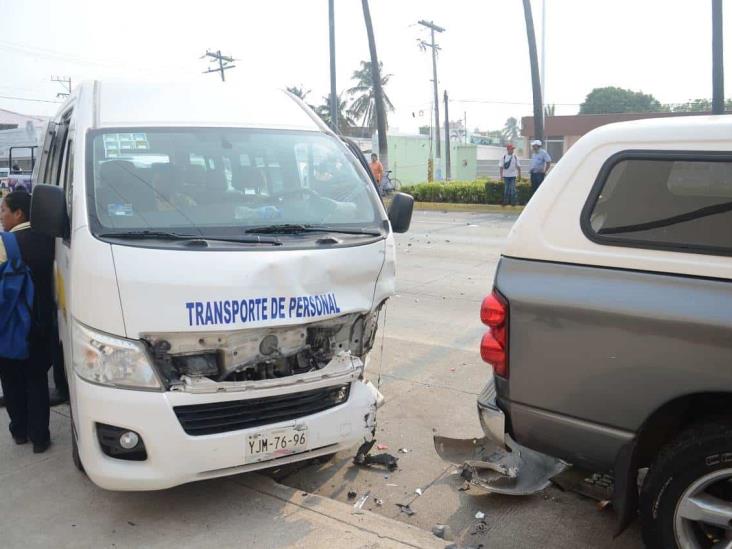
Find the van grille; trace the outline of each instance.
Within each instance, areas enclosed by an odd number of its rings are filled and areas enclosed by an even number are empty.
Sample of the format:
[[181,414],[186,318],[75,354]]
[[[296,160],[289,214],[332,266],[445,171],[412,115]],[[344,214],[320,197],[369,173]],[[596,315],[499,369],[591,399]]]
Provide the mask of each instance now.
[[246,429],[300,418],[332,408],[347,401],[350,390],[350,384],[269,397],[174,407],[174,411],[186,433],[195,436],[212,434]]

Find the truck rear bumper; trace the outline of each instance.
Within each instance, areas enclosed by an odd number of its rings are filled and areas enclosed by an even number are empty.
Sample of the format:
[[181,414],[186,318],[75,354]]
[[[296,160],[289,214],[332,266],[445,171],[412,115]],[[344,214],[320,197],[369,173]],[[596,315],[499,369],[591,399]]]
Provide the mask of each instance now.
[[463,478],[475,489],[473,493],[499,493],[509,495],[529,495],[545,488],[549,483],[550,479],[566,469],[569,465],[563,461],[524,447],[514,441],[510,435],[505,432],[505,415],[496,402],[496,393],[494,379],[492,377],[479,396],[477,404],[480,422],[485,436],[480,439],[456,439],[439,436],[434,437],[435,449],[442,459],[460,466]]

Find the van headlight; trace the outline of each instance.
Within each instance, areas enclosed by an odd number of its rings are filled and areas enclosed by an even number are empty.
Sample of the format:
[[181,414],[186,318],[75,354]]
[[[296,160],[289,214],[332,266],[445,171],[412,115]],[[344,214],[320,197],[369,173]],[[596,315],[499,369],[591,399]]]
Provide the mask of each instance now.
[[93,383],[124,388],[162,390],[162,385],[143,345],[139,342],[120,338],[98,332],[74,322],[73,331],[72,361],[74,370],[80,377]]

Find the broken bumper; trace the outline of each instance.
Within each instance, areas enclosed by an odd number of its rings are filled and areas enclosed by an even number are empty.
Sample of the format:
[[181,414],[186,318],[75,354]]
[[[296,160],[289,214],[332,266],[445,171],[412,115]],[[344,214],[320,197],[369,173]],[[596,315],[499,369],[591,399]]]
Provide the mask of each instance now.
[[488,493],[497,493],[509,495],[529,495],[547,487],[551,478],[565,470],[569,465],[560,460],[524,447],[517,443],[505,431],[505,416],[496,403],[496,392],[494,380],[492,377],[477,399],[479,419],[485,436],[479,439],[457,439],[440,436],[434,436],[435,449],[442,459],[460,467],[461,474],[475,494]]
[[[194,436],[186,433],[174,410],[176,406],[219,403],[265,396],[277,396],[334,385],[334,380],[293,387],[272,389],[233,394],[191,394],[180,392],[152,392],[123,390],[92,384],[76,376],[75,380],[73,409],[80,456],[89,478],[100,487],[112,490],[158,490],[194,481],[247,472],[312,458],[351,448],[372,438],[375,424],[375,414],[380,395],[373,385],[358,380],[350,382],[350,393],[347,401],[329,409],[293,420],[222,433]],[[248,436],[273,429],[296,425],[309,433],[308,451],[256,463],[246,463],[245,452]],[[147,459],[143,461],[128,461],[111,457],[104,453],[97,436],[96,424],[112,425],[137,432],[145,444]]]

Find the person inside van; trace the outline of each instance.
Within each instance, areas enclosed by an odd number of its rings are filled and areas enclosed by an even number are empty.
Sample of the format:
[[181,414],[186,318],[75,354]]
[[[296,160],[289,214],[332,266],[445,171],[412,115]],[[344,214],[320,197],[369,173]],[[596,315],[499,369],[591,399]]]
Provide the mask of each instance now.
[[[34,300],[31,313],[33,319],[29,336],[29,358],[22,360],[0,358],[0,380],[10,421],[10,432],[17,445],[32,441],[34,454],[45,452],[51,444],[49,428],[50,409],[49,405],[48,372],[52,362],[54,301],[53,284],[54,239],[31,230],[29,222],[31,195],[22,191],[16,191],[7,195],[0,203],[0,222],[4,230],[15,233],[21,258],[30,270],[34,288]],[[7,252],[0,241],[0,263],[7,261]]]
[[164,212],[175,211],[182,209],[194,207],[197,205],[196,201],[187,194],[180,192],[179,188],[179,183],[176,181],[174,167],[168,164],[158,164],[150,168],[152,171],[152,186],[155,192],[155,197],[157,209]]

